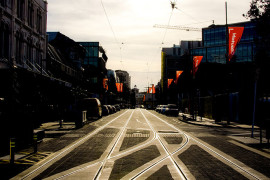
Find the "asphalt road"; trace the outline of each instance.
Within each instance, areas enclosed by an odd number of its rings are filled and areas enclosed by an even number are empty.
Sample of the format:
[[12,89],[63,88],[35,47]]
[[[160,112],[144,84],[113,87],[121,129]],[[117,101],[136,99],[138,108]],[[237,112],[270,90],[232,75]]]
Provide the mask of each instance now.
[[72,131],[61,137],[50,141],[42,142],[39,146],[39,153],[45,153],[49,154],[46,158],[36,163],[29,168],[14,177],[13,179],[270,179],[270,153],[254,148],[245,138],[248,131],[243,129],[215,128],[191,125],[178,120],[179,117],[168,117],[155,112],[142,109],[131,109],[129,110],[123,110],[113,115],[108,116],[87,125],[81,129]]

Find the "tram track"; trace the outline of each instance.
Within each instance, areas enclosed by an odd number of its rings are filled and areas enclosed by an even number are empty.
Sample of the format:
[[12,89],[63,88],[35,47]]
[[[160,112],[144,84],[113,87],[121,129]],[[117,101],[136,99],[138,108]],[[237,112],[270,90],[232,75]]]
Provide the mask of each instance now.
[[48,165],[52,163],[57,159],[67,154],[80,145],[99,132],[104,129],[110,124],[115,121],[119,118],[126,114],[130,110],[127,110],[121,114],[108,122],[102,126],[96,129],[92,132],[85,136],[63,149],[55,153],[46,159],[45,159],[41,162],[38,164],[42,164],[35,167],[30,168],[30,172],[28,172],[21,177],[20,179],[24,180],[25,179],[29,179],[35,173],[40,171],[46,167]]
[[[216,155],[216,156],[220,158],[220,160],[224,160],[225,161],[236,169],[240,170],[239,171],[244,173],[248,177],[252,177],[252,179],[258,179],[256,180],[263,179],[257,176],[253,173],[249,171],[247,167],[243,167],[240,165],[234,162],[230,159],[226,157],[220,153],[215,150],[206,143],[201,141],[176,127],[173,125],[164,120],[152,113],[148,111],[146,112],[155,117],[161,121],[165,123],[174,129],[180,132],[187,137],[191,142],[191,140],[201,147],[202,147],[206,150],[211,152]],[[179,152],[180,151],[176,151],[172,154],[175,154]]]
[[[46,168],[60,158],[64,156],[83,143],[104,129],[112,125],[113,122],[124,124],[117,129],[121,129],[114,138],[102,156],[102,158],[88,163],[77,168],[77,167],[53,176],[48,179],[63,179],[92,167],[95,167],[95,175],[93,172],[93,179],[100,179],[109,178],[108,175],[102,176],[105,167],[108,161],[114,162],[128,155],[143,149],[151,145],[158,145],[162,150],[163,154],[152,160],[150,164],[142,166],[127,174],[122,178],[135,179],[139,179],[152,173],[156,167],[160,167],[161,164],[172,165],[177,176],[182,179],[189,179],[190,175],[187,169],[182,162],[176,155],[183,153],[190,145],[197,145],[222,162],[228,165],[250,179],[263,179],[264,176],[259,173],[255,172],[251,169],[235,160],[228,155],[216,149],[199,139],[180,129],[169,120],[160,117],[149,111],[140,109],[141,110],[127,110],[118,116],[101,126],[95,130],[64,149],[59,151],[50,158],[43,160],[41,165],[32,169],[23,175],[21,179],[31,179],[34,174],[42,172]],[[117,151],[120,144],[125,137],[125,133],[129,124],[133,120],[135,122],[143,124],[149,127],[151,138],[146,141],[135,146],[127,149],[122,152]],[[165,134],[175,134],[180,135],[183,139],[179,145],[174,145],[172,149],[162,136]],[[138,120],[138,118],[132,119],[135,111],[139,111],[142,119]],[[124,122],[121,118],[129,112],[130,114]],[[153,123],[157,120],[163,123]]]
[[[153,127],[142,111],[140,110],[141,113],[149,126],[155,135],[155,140],[156,138],[161,145],[165,151],[167,155],[149,166],[140,172],[136,175],[131,178],[132,179],[136,179],[140,177],[141,175],[150,170],[157,165],[167,159],[171,159],[170,160],[177,170],[179,175],[181,178],[182,179],[187,179],[187,178],[183,172],[180,167],[175,160],[173,156],[176,153],[180,151],[187,145],[189,141],[188,136],[185,136],[186,140],[187,141],[183,143],[181,147],[174,151],[173,153],[169,152],[168,148],[165,145],[162,141],[159,135],[159,134]],[[180,131],[176,129],[179,133]]]
[[[118,157],[125,156],[125,155],[136,151],[145,147],[153,142],[156,138],[157,137],[154,137],[150,140],[145,143],[141,144],[141,145],[131,149],[118,154],[114,156],[111,156],[114,151],[116,146],[119,142],[120,139],[123,135],[126,129],[128,124],[130,121],[135,110],[133,110],[131,114],[125,124],[121,129],[121,131],[113,143],[112,147],[108,150],[109,152],[103,160],[100,160],[92,164],[86,166],[82,168],[76,169],[76,170],[63,175],[55,179],[59,180],[65,178],[74,174],[78,172],[82,171],[86,169],[94,166],[100,164],[100,166],[98,169],[96,174],[93,179],[99,179],[101,175],[105,165],[108,160],[114,159]],[[107,122],[106,126],[108,124]]]

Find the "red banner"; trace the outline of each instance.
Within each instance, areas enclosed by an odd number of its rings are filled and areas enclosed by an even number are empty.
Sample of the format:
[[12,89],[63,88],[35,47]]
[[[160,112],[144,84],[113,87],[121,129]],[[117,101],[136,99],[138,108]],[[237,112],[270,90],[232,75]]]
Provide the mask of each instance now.
[[236,49],[237,44],[240,42],[244,29],[244,27],[228,27],[229,37],[229,45],[228,60],[230,61],[233,56],[234,56]]
[[201,62],[203,58],[203,56],[194,56],[193,59],[193,75],[194,77],[198,69],[198,67]]
[[152,90],[152,88],[148,87],[147,93],[150,93]]
[[178,81],[178,79],[183,72],[184,71],[176,71],[176,84]]
[[123,83],[120,83],[120,92],[123,92]]
[[121,92],[121,87],[120,83],[115,83],[116,85],[117,92]]
[[107,90],[108,90],[108,80],[109,79],[105,78],[103,80],[103,88]]
[[155,94],[156,92],[154,84],[152,86],[152,94]]
[[173,81],[173,79],[168,79],[168,89],[169,87]]

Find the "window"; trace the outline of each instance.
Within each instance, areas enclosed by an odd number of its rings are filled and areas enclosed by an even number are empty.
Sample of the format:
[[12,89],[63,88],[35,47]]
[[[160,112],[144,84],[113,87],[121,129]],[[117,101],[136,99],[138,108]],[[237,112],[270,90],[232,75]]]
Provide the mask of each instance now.
[[42,17],[41,10],[37,10],[36,26],[36,28],[38,33],[42,33]]
[[21,19],[25,18],[24,17],[23,15],[24,13],[24,0],[17,0],[17,17]]
[[33,63],[33,57],[32,50],[33,52],[32,45],[32,40],[28,40],[28,42],[26,48],[26,57],[29,62]]
[[16,63],[18,64],[22,64],[22,39],[20,34],[19,33],[16,37]]
[[0,34],[0,58],[4,58],[9,59],[9,41],[10,43],[9,39],[10,37],[9,35],[8,26],[3,23],[1,23]]
[[1,0],[0,3],[1,6],[5,7],[6,5],[6,0]]
[[29,2],[28,7],[28,25],[31,27],[33,27],[33,11],[34,13],[33,3],[31,2]]

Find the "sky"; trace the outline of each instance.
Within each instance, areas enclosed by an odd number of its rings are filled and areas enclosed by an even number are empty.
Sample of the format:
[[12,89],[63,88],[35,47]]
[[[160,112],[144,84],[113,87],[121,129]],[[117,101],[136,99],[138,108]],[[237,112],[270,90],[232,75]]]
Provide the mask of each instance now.
[[[120,70],[125,70],[131,75],[131,89],[136,85],[141,91],[145,91],[146,87],[151,84],[157,84],[161,77],[161,47],[171,47],[179,44],[181,40],[201,40],[201,32],[165,29],[152,27],[156,24],[202,28],[211,25],[213,20],[215,24],[225,24],[225,0],[128,0],[48,0],[47,28],[47,32],[58,31],[76,41],[87,41],[94,42],[98,41],[105,50],[108,57],[107,65],[107,69]],[[228,23],[232,23],[248,21],[241,15],[247,13],[251,0],[227,0],[228,8]],[[172,10],[171,1],[175,2],[177,8]]]

